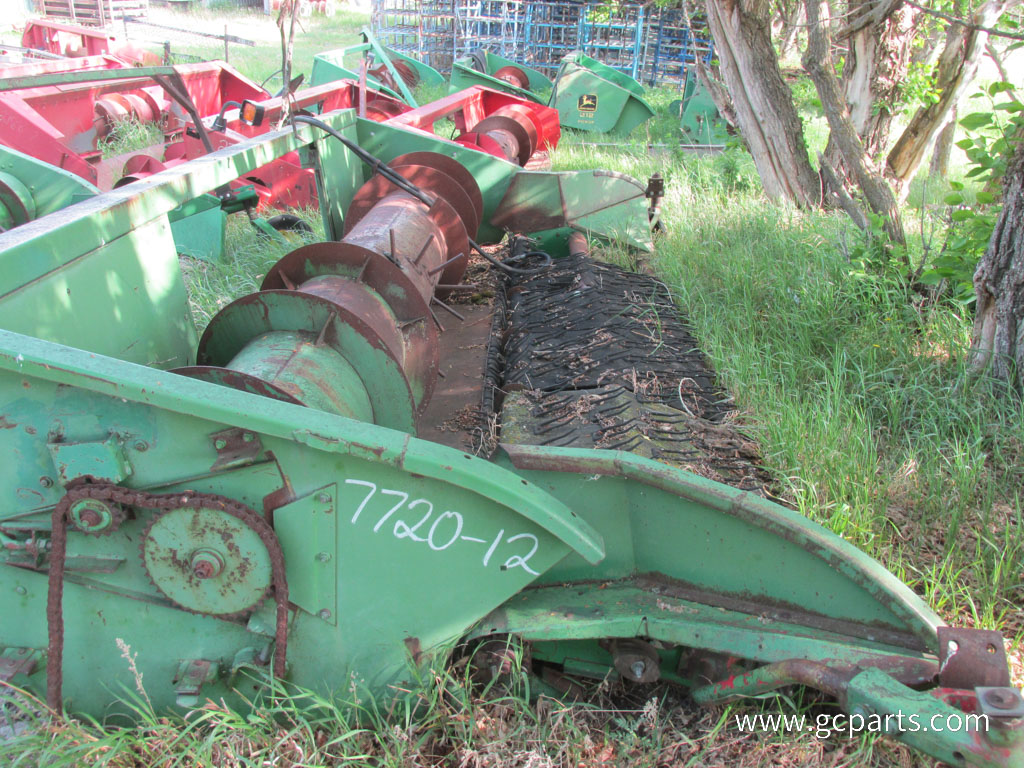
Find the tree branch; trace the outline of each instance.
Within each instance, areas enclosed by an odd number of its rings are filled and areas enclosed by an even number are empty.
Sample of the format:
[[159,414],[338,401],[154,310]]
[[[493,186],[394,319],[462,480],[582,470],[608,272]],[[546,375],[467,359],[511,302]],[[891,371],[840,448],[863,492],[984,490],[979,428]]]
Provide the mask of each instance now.
[[1024,34],[1000,31],[991,27],[970,23],[972,22],[939,11],[928,8],[910,0],[902,0],[902,2],[928,14],[942,19],[954,24],[957,24],[973,30],[984,32],[994,36],[1017,40],[1024,40]]
[[835,40],[839,41],[851,36],[866,27],[879,24],[895,11],[905,0],[885,0],[876,4],[869,10],[862,13],[850,20],[848,24],[836,33]]
[[863,144],[851,119],[836,78],[827,26],[820,18],[820,0],[806,0],[808,27],[808,44],[802,63],[816,87],[831,133],[844,161],[873,212],[885,219],[885,231],[891,241],[899,245],[906,245],[905,235],[895,197],[880,173],[872,167]]

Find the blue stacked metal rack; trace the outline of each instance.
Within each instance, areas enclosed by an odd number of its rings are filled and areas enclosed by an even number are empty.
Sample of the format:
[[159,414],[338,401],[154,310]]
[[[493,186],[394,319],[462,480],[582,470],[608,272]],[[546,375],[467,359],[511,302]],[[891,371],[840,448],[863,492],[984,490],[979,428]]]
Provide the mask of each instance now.
[[530,66],[553,77],[564,55],[576,49],[649,85],[671,84],[683,88],[688,68],[699,58],[709,64],[713,56],[713,43],[702,19],[694,16],[692,31],[682,10],[639,5],[572,2],[524,2],[520,0],[372,0],[372,27],[379,40],[390,47],[418,58],[443,72],[450,71],[452,59],[484,47],[504,57]]

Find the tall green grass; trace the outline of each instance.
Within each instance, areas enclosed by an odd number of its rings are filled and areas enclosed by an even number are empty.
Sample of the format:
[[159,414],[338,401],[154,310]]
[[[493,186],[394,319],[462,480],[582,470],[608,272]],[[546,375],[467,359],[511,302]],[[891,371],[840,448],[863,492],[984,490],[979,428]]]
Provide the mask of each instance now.
[[668,180],[662,216],[669,232],[660,238],[649,266],[672,287],[723,381],[734,396],[747,429],[759,439],[765,462],[775,474],[782,496],[805,515],[819,521],[882,561],[952,620],[1001,629],[1019,645],[1024,633],[1024,536],[1019,499],[1024,421],[1021,405],[992,382],[967,376],[972,314],[959,304],[930,304],[895,277],[866,272],[850,261],[863,236],[843,215],[801,211],[763,199],[749,156],[734,148],[714,157],[675,154],[667,163],[630,147],[589,147],[590,136],[568,135],[553,156],[557,169],[611,166],[643,179],[656,170]]

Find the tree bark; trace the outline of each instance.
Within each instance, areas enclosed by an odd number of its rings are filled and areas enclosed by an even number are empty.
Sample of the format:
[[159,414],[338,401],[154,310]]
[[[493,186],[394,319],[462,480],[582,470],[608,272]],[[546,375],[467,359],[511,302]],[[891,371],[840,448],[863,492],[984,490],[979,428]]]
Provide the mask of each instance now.
[[[877,21],[851,33],[847,41],[849,48],[843,67],[842,88],[853,124],[870,158],[876,162],[888,145],[890,128],[895,107],[901,96],[911,58],[915,36],[915,21],[919,14],[908,6],[895,8]],[[854,0],[848,5],[850,16],[868,12],[876,5],[875,0]]]
[[779,59],[785,59],[795,43],[800,27],[801,18],[803,13],[803,2],[800,0],[795,0],[790,10],[785,13],[780,13],[781,22],[781,26],[779,38]]
[[958,111],[955,105],[948,120],[936,138],[929,170],[929,175],[937,177],[947,177],[956,126]]
[[891,241],[905,246],[905,237],[897,204],[890,188],[868,155],[841,94],[831,53],[831,42],[826,23],[820,19],[820,0],[807,0],[806,9],[808,24],[808,45],[803,61],[804,68],[814,82],[830,127],[830,135],[839,151],[846,167],[860,189],[872,211],[885,219],[885,230]]
[[1018,145],[1004,176],[1003,187],[1003,207],[986,250],[975,272],[974,283],[977,300],[972,349],[975,356],[971,367],[974,372],[986,371],[991,375],[1008,383],[1020,395],[1024,365],[1024,143]]
[[749,147],[766,193],[771,198],[791,201],[802,207],[816,207],[822,203],[821,182],[810,163],[801,125],[791,94],[782,77],[771,41],[769,22],[770,8],[764,0],[705,0],[709,26],[714,39],[723,77],[730,91],[740,130]]
[[[950,110],[957,104],[966,89],[974,79],[980,59],[988,40],[988,33],[962,24],[952,24],[947,31],[945,45],[937,64],[935,80],[939,96],[938,101],[918,109],[888,155],[886,163],[886,174],[892,181],[901,202],[909,189],[909,182],[917,171],[932,140],[945,123]],[[1007,8],[1019,0],[988,0],[970,16],[970,23],[977,26],[992,27]]]

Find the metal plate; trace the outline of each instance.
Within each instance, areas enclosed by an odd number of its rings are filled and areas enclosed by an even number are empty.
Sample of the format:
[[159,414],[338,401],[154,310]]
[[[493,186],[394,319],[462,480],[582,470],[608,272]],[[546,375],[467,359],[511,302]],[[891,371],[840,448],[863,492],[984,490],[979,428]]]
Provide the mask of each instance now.
[[938,627],[939,656],[939,683],[942,687],[968,689],[979,687],[1008,687],[1011,683],[1002,635],[998,631],[948,627]]

